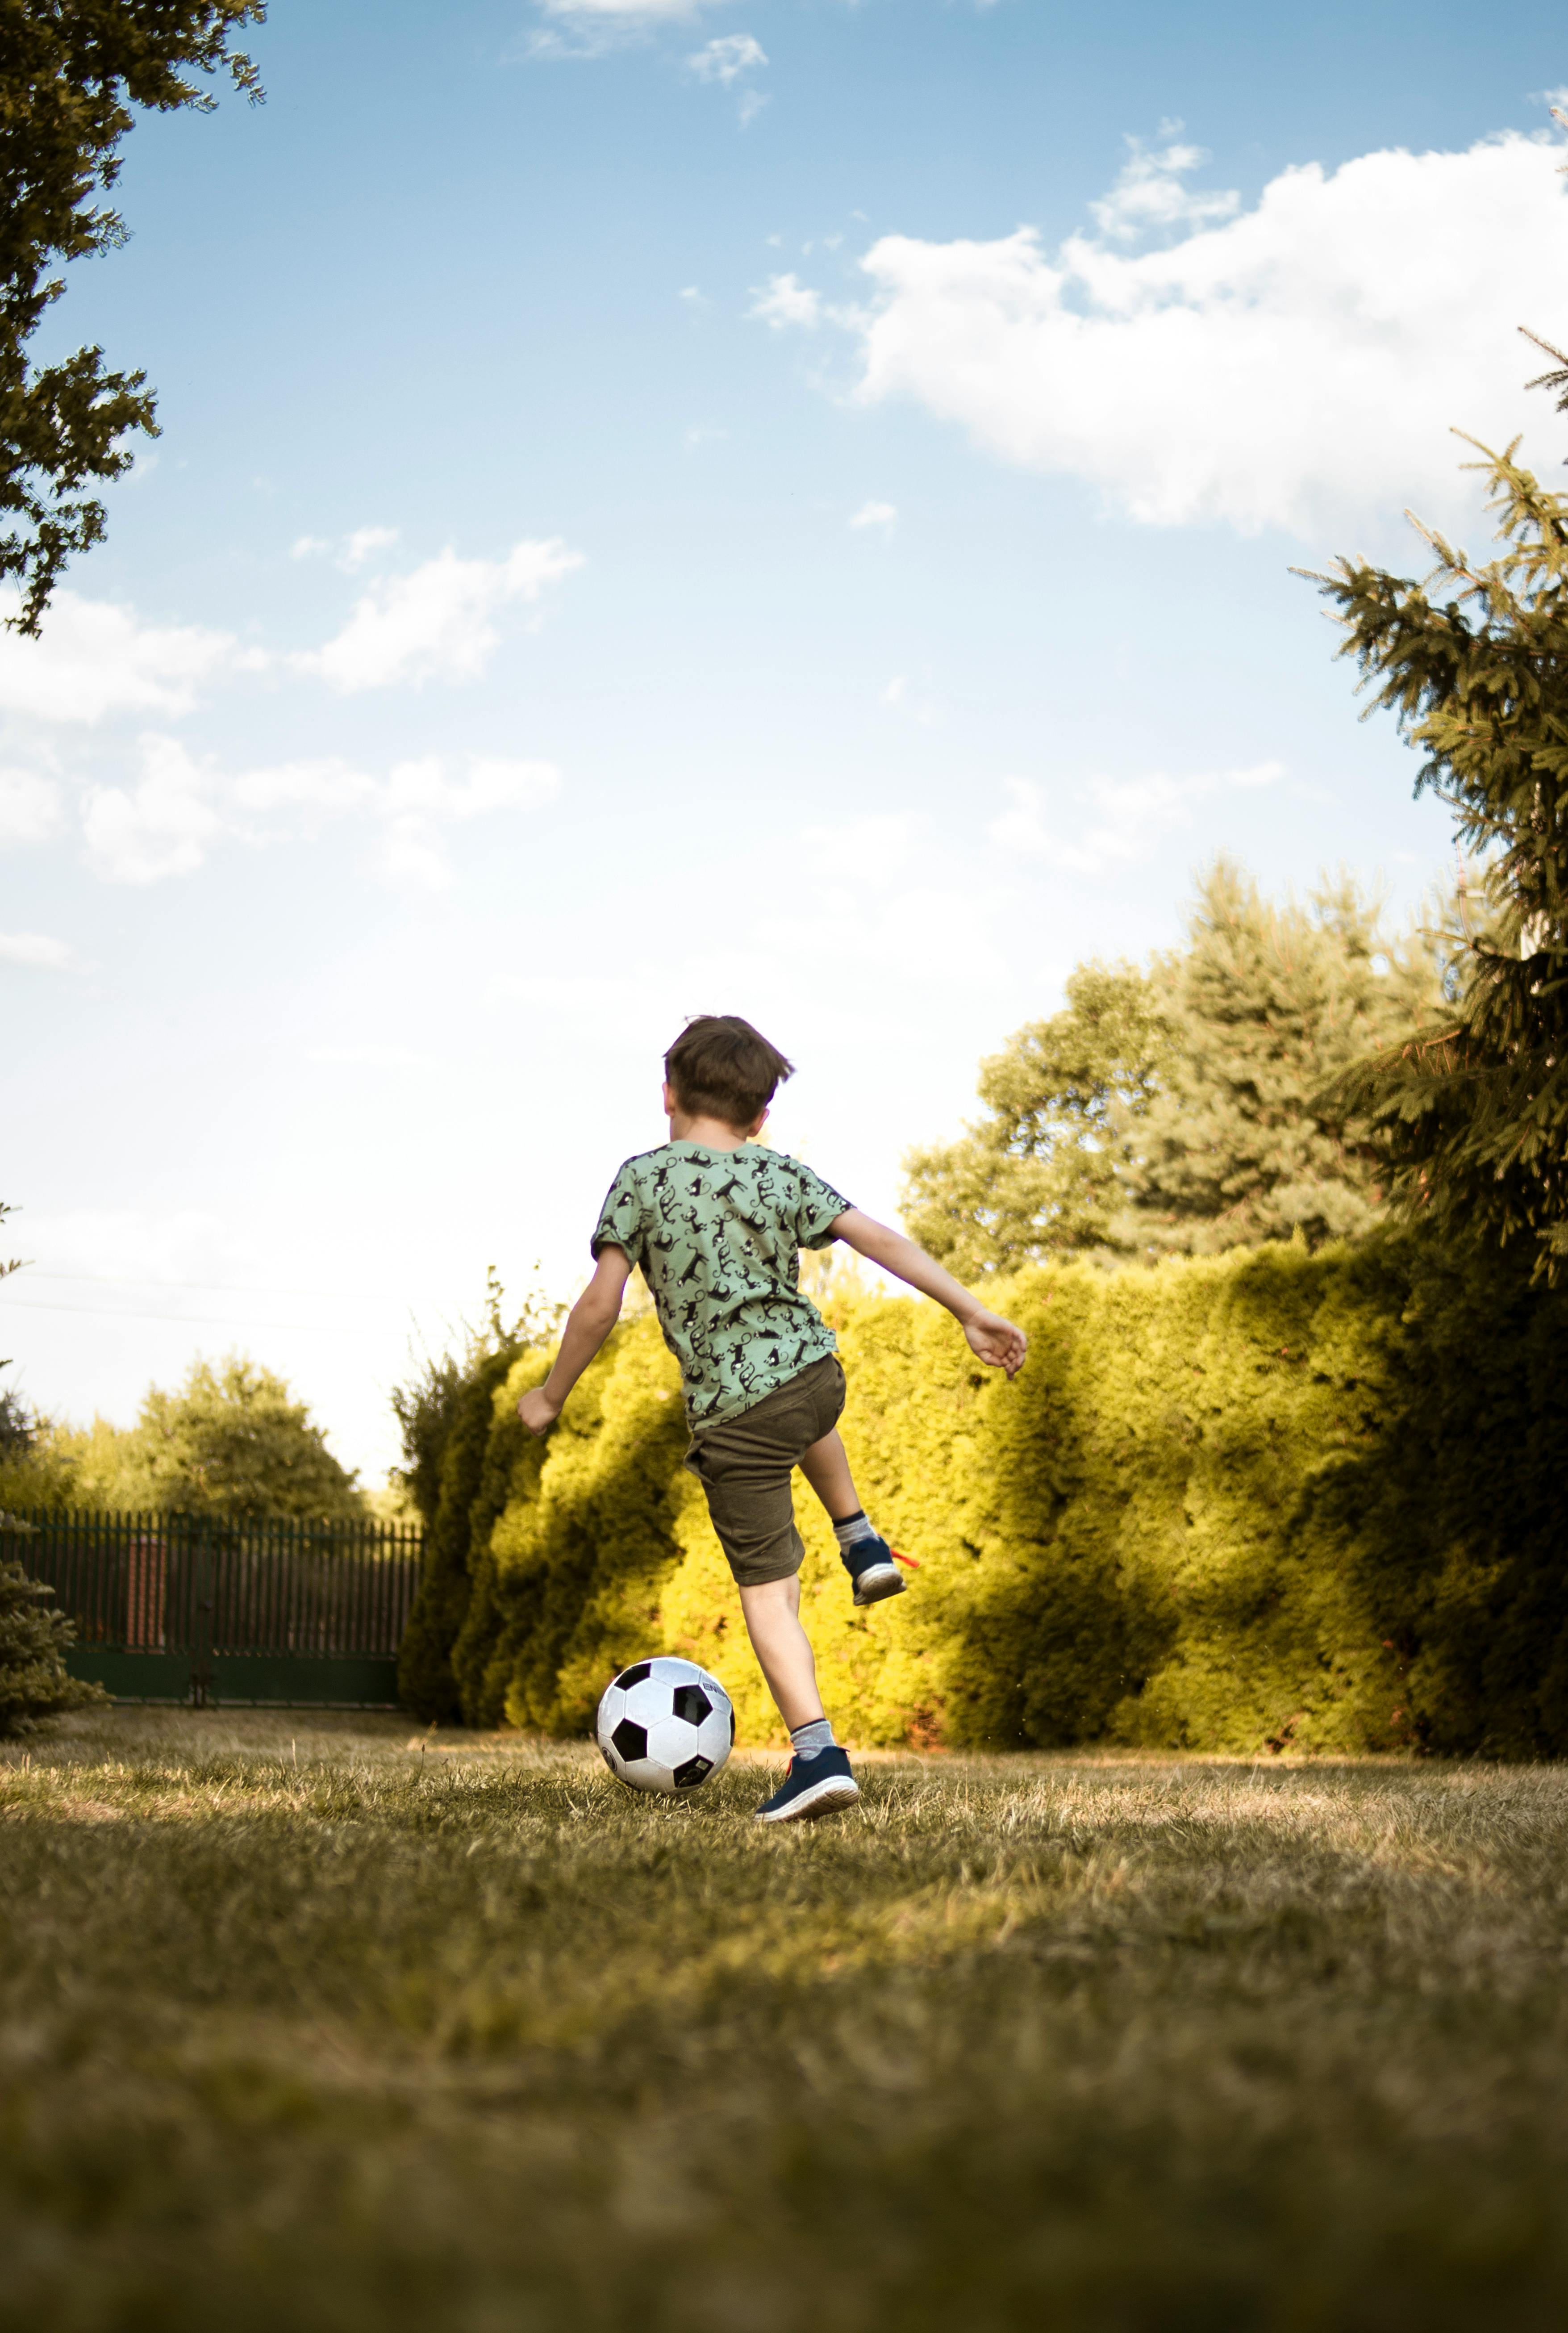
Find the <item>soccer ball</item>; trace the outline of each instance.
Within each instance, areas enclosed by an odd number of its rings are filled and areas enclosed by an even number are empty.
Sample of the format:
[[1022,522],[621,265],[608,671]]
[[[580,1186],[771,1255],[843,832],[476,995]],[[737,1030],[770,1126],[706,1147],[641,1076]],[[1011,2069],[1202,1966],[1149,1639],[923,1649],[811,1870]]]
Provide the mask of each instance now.
[[596,1715],[596,1739],[611,1772],[632,1787],[651,1791],[679,1792],[696,1788],[726,1762],[734,1739],[734,1710],[723,1687],[712,1675],[683,1658],[660,1656],[636,1664],[622,1672],[606,1690]]

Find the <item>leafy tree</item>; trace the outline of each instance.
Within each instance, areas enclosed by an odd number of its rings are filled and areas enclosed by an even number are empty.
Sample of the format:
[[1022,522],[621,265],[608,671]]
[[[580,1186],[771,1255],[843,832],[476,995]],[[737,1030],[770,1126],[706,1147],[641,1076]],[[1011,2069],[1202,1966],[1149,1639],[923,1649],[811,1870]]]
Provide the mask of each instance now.
[[0,511],[10,531],[0,534],[0,578],[15,581],[23,596],[16,628],[33,635],[64,562],[103,536],[105,508],[83,487],[123,474],[134,457],[121,441],[134,429],[156,436],[155,401],[142,371],[106,371],[97,345],[36,370],[29,364],[28,343],[64,285],[53,266],[122,245],[129,232],[119,214],[98,199],[120,173],[119,146],[133,122],[132,104],[158,111],[211,109],[214,99],[187,75],[228,70],[236,86],[254,102],[262,95],[253,63],[229,43],[238,27],[264,19],[264,0],[0,0]]
[[0,1560],[0,1735],[30,1732],[42,1721],[72,1709],[106,1703],[108,1697],[100,1686],[72,1678],[65,1669],[63,1656],[74,1637],[73,1627],[62,1614],[45,1608],[53,1599],[52,1589],[27,1577],[20,1562]]
[[982,1067],[980,1091],[990,1114],[956,1143],[909,1156],[904,1214],[913,1234],[963,1277],[1066,1252],[1203,1253],[1298,1233],[1311,1244],[1364,1230],[1377,1215],[1386,1172],[1372,1129],[1319,1095],[1347,1065],[1413,1028],[1439,995],[1439,955],[1429,940],[1384,938],[1374,907],[1344,879],[1321,887],[1306,907],[1270,905],[1240,870],[1222,859],[1200,879],[1185,948],[1153,957],[1149,967],[1083,965],[1068,979],[1066,1010],[1021,1030]]
[[[1547,490],[1514,459],[1517,440],[1500,455],[1480,447],[1501,553],[1485,565],[1422,527],[1438,563],[1422,583],[1394,576],[1361,560],[1342,560],[1320,582],[1347,630],[1343,652],[1356,659],[1374,703],[1392,709],[1410,743],[1426,750],[1415,790],[1429,789],[1454,809],[1460,839],[1483,858],[1494,912],[1483,928],[1468,930],[1455,952],[1448,1003],[1403,1042],[1386,1047],[1343,1081],[1343,1101],[1374,1120],[1391,1157],[1393,1194],[1404,1208],[1434,1225],[1498,1243],[1522,1236],[1549,1278],[1568,1254],[1568,497]],[[1544,378],[1554,387],[1568,381],[1568,370]]]
[[1001,1051],[981,1062],[979,1092],[990,1113],[956,1142],[908,1153],[903,1212],[912,1236],[962,1279],[1038,1259],[1047,1253],[1106,1247],[1125,1199],[1117,1174],[1131,1162],[1133,1130],[1150,1105],[1165,1040],[1152,981],[1129,964],[1080,965],[1067,979],[1066,1009],[1018,1030]]
[[1136,1128],[1136,1147],[1119,1177],[1131,1203],[1117,1227],[1122,1240],[1147,1253],[1207,1253],[1300,1234],[1310,1246],[1367,1231],[1380,1209],[1388,1171],[1371,1127],[1319,1099],[1348,1065],[1412,1030],[1439,1001],[1439,969],[1429,944],[1385,940],[1375,907],[1348,878],[1321,884],[1307,905],[1268,903],[1241,869],[1222,859],[1200,880],[1186,949],[1157,961],[1152,983],[1167,1042],[1158,1084]]
[[280,1377],[236,1354],[217,1367],[198,1360],[177,1392],[149,1388],[136,1427],[121,1431],[99,1421],[91,1431],[58,1435],[58,1446],[72,1465],[80,1502],[87,1505],[204,1512],[233,1520],[263,1515],[352,1520],[368,1512],[353,1478],[328,1451],[322,1431]]
[[[17,1508],[60,1503],[69,1473],[47,1449],[49,1428],[14,1387],[0,1387],[0,1513]],[[0,1281],[24,1267],[20,1258],[0,1259]],[[14,1209],[0,1202],[0,1224]],[[0,1370],[11,1367],[10,1359],[0,1359]]]

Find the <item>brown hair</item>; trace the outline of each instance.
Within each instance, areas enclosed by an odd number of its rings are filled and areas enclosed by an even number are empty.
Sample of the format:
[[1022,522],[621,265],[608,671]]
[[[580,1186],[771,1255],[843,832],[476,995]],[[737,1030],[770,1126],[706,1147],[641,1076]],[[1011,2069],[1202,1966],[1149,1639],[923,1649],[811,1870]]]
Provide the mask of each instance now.
[[693,1018],[664,1056],[665,1073],[679,1107],[686,1115],[712,1117],[735,1128],[751,1128],[770,1102],[779,1083],[793,1075],[793,1065],[745,1020],[737,1015],[699,1015]]

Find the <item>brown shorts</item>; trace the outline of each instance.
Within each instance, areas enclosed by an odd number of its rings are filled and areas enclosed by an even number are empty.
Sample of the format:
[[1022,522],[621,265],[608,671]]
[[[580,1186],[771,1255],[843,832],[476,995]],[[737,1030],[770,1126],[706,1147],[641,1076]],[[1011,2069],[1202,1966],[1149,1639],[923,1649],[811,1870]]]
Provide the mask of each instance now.
[[739,1585],[758,1586],[797,1573],[805,1551],[794,1521],[791,1474],[806,1449],[834,1429],[846,1404],[846,1381],[837,1356],[828,1353],[746,1411],[696,1433],[684,1463],[703,1483],[713,1526]]

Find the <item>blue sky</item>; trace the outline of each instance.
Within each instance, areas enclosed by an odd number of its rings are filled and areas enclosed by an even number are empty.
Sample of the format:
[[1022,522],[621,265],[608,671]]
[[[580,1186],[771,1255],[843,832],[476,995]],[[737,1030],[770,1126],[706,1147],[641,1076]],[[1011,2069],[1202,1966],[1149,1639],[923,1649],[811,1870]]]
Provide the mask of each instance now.
[[254,43],[268,103],[137,127],[118,194],[133,241],[76,271],[49,333],[148,368],[165,434],[112,499],[110,542],[72,571],[41,644],[0,640],[0,974],[7,992],[4,1182],[29,1270],[0,1291],[5,1339],[31,1398],[62,1415],[130,1417],[145,1384],[237,1346],[285,1370],[372,1480],[395,1454],[386,1398],[417,1338],[476,1311],[486,1264],[571,1292],[598,1200],[622,1156],[658,1139],[657,1055],[693,1010],[747,1011],[799,1062],[774,1131],[874,1212],[895,1211],[901,1154],[962,1121],[980,1056],[1058,999],[1072,964],[1170,943],[1197,868],[1223,848],[1280,889],[1344,863],[1410,911],[1447,862],[1448,826],[1386,723],[1363,724],[1301,565],[1353,548],[1420,569],[1403,506],[1482,538],[1456,424],[1555,466],[1566,448],[1513,326],[1568,332],[1568,214],[1545,101],[1568,72],[1560,11],[1516,5],[1482,38],[1459,5],[1057,7],[1033,0],[419,6],[280,0]]

